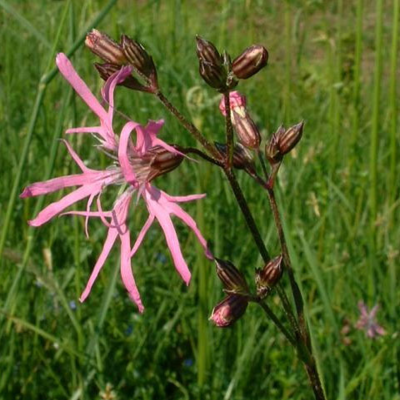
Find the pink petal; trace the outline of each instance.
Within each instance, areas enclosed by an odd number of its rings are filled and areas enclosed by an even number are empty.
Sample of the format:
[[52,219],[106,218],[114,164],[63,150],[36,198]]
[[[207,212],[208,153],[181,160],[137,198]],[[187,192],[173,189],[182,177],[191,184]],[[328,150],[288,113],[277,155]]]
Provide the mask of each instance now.
[[88,282],[85,289],[80,297],[80,301],[83,303],[88,296],[96,279],[108,256],[113,246],[118,235],[117,231],[113,229],[109,229],[106,240],[101,253],[94,267]]
[[174,261],[175,266],[178,272],[187,285],[190,283],[191,274],[185,261],[182,255],[178,238],[170,217],[167,211],[160,206],[156,200],[152,199],[150,195],[147,195],[146,198],[147,205],[151,214],[155,216],[160,224],[161,228],[162,228],[170,251]]
[[137,129],[137,133],[136,148],[139,154],[142,155],[146,153],[150,148],[155,146],[154,142],[159,131],[164,124],[164,120],[157,121],[150,121],[145,128],[139,125]]
[[94,171],[85,166],[85,165],[81,159],[71,146],[66,140],[62,139],[61,140],[67,148],[68,151],[71,156],[75,162],[80,168],[83,172],[85,172]]
[[94,127],[85,127],[71,128],[66,130],[67,135],[68,134],[81,133],[96,133],[102,136],[104,136],[104,130],[102,127],[98,126]]
[[184,202],[188,202],[198,200],[206,197],[206,194],[196,194],[184,196],[173,196],[166,194],[168,193],[163,192],[163,197],[165,197],[168,201],[181,203]]
[[99,118],[106,121],[108,116],[106,112],[92,93],[85,83],[79,76],[72,65],[68,58],[63,53],[59,53],[56,58],[56,62],[59,69],[61,73],[64,77],[71,85],[77,93]]
[[66,208],[80,200],[81,200],[90,195],[99,193],[102,187],[103,183],[101,182],[97,182],[95,183],[83,186],[67,195],[60,200],[56,202],[52,203],[41,211],[35,219],[29,221],[29,225],[36,227],[41,225],[47,222]]
[[87,184],[94,181],[92,177],[84,174],[80,174],[78,175],[72,175],[55,178],[42,182],[37,182],[27,186],[21,194],[19,198],[33,197],[51,193],[64,188],[74,186],[79,186]]
[[141,230],[132,249],[130,256],[133,257],[133,256],[136,252],[140,246],[148,230],[154,221],[154,216],[152,215],[150,215]]
[[120,237],[121,241],[121,277],[125,287],[127,290],[131,299],[135,302],[141,314],[145,310],[141,301],[140,295],[136,285],[132,271],[131,264],[131,258],[130,251],[131,253],[130,244],[130,239],[129,232],[127,232]]
[[126,77],[130,75],[132,71],[132,66],[123,66],[121,69],[109,77],[102,90],[102,95],[105,102],[109,104],[109,109],[108,113],[109,119],[112,123],[114,108],[114,91],[117,84],[122,83],[126,78]]
[[130,164],[128,156],[128,147],[130,134],[134,129],[138,129],[139,125],[136,122],[130,121],[123,128],[121,133],[119,146],[118,151],[118,156],[121,169],[126,181],[133,185],[137,183],[135,174]]
[[206,257],[212,260],[214,259],[214,258],[210,250],[208,249],[206,240],[205,239],[198,228],[196,223],[192,217],[180,207],[176,204],[171,203],[169,206],[172,213],[182,220],[185,224],[189,226],[195,234],[199,242],[202,246],[204,249]]

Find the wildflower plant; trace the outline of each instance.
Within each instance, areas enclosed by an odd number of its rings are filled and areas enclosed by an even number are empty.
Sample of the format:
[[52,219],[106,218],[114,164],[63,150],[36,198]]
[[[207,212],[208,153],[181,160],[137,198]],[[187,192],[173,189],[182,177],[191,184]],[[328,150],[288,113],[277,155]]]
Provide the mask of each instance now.
[[[215,261],[217,274],[222,283],[225,296],[212,310],[210,320],[216,327],[227,328],[244,316],[251,303],[262,307],[267,317],[286,338],[304,365],[315,399],[326,399],[321,379],[313,353],[308,327],[304,316],[303,297],[293,271],[275,195],[274,187],[280,167],[286,156],[299,142],[303,133],[304,123],[300,122],[288,128],[280,126],[270,138],[263,138],[251,115],[249,104],[237,88],[264,68],[268,61],[268,52],[262,45],[252,45],[232,60],[227,51],[221,54],[214,44],[200,37],[196,36],[196,48],[199,64],[199,74],[208,86],[222,95],[219,109],[225,120],[225,142],[218,143],[203,135],[168,99],[160,88],[155,63],[143,45],[125,35],[117,42],[95,29],[87,35],[86,46],[103,61],[94,65],[104,81],[101,100],[97,100],[64,54],[58,54],[56,62],[61,73],[99,120],[99,125],[92,127],[87,126],[67,129],[67,134],[92,134],[97,142],[97,147],[109,157],[109,166],[103,170],[91,169],[83,162],[67,140],[63,141],[70,155],[82,172],[29,185],[22,193],[21,197],[39,196],[69,187],[78,187],[58,201],[47,206],[29,223],[33,226],[40,226],[58,215],[74,214],[85,218],[85,232],[89,235],[88,222],[90,218],[99,218],[108,230],[104,245],[80,299],[84,301],[88,296],[113,246],[119,240],[121,277],[130,297],[142,313],[144,307],[133,274],[132,258],[139,249],[150,226],[157,220],[162,229],[176,269],[186,284],[191,280],[190,270],[183,256],[171,216],[181,219],[193,232],[203,248],[206,257]],[[256,291],[252,290],[240,268],[217,253],[214,257],[196,223],[179,204],[202,199],[204,194],[172,196],[156,188],[153,184],[154,179],[172,171],[183,162],[191,162],[191,157],[210,163],[221,171],[231,188],[238,207],[243,215],[255,244],[263,260],[263,265],[253,265]],[[117,113],[114,98],[121,86],[134,91],[147,93],[156,97],[203,148],[186,148],[176,144],[168,144],[160,139],[163,121],[149,121],[145,127],[132,120],[127,121],[120,132],[115,130],[114,121]],[[236,177],[238,172],[246,174],[265,194],[272,212],[281,248],[279,253],[271,257],[257,226],[260,221],[256,221]],[[132,201],[145,201],[149,216],[132,244],[129,217]],[[278,294],[287,321],[282,321],[268,303],[272,292]],[[112,210],[103,211],[101,196],[104,191],[111,191],[114,186],[116,195]],[[374,321],[374,315],[360,308],[363,315],[358,325],[359,329],[366,329],[366,319]],[[86,208],[72,212],[68,207],[87,198]],[[367,331],[380,334],[378,325],[370,323]],[[286,280],[289,285],[292,299],[287,295]]]

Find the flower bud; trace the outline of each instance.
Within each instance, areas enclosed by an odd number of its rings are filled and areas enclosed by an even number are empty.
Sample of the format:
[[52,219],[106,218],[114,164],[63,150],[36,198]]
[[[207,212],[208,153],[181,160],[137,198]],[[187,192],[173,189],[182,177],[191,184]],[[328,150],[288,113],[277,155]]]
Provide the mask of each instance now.
[[224,66],[224,58],[220,54],[214,45],[214,44],[204,39],[197,35],[196,38],[196,51],[199,61],[199,72],[204,81],[210,86],[218,90],[223,91],[227,89],[226,83],[227,79],[227,72]]
[[241,294],[247,294],[249,290],[247,283],[244,276],[231,262],[219,259],[216,258],[216,271],[219,278],[222,282],[224,287],[224,291],[228,293]]
[[209,319],[214,322],[217,327],[223,328],[228,327],[232,325],[244,314],[246,310],[248,305],[248,301],[246,297],[238,295],[232,294],[229,295],[213,309],[212,313]]
[[245,79],[249,78],[255,74],[265,66],[267,65],[268,57],[268,52],[264,46],[258,45],[253,45],[248,48],[239,56],[233,61],[232,66],[232,71],[238,79]]
[[196,35],[196,52],[199,59],[216,66],[222,66],[223,62],[223,58],[222,57],[216,48],[214,44],[204,39],[198,35]]
[[126,58],[121,45],[112,40],[109,36],[95,29],[94,29],[89,33],[87,34],[85,42],[86,46],[95,54],[108,63],[116,64],[120,66],[126,64],[127,62]]
[[157,75],[155,66],[152,58],[141,44],[133,40],[125,35],[121,35],[121,43],[124,54],[129,64],[133,66],[139,73],[150,80],[155,87],[157,87]]
[[266,146],[265,150],[266,156],[271,164],[276,164],[280,162],[285,154],[289,153],[295,146],[300,140],[302,136],[304,123],[302,122],[291,127],[287,130],[282,126],[275,132],[269,142]]
[[[234,168],[240,169],[244,169],[253,166],[254,162],[254,158],[252,153],[248,150],[240,143],[236,143],[234,147],[233,154],[233,158],[232,160]],[[215,146],[220,153],[222,155],[226,157],[227,146],[221,143],[215,142]]]
[[289,128],[286,132],[281,134],[278,139],[278,145],[281,153],[284,155],[291,151],[301,139],[303,131],[304,122],[300,122],[300,123],[293,126]]
[[217,67],[214,65],[202,60],[199,60],[199,74],[203,79],[209,86],[218,90],[224,90],[225,88],[226,77],[226,73],[223,67]]
[[[157,145],[149,149],[142,157],[132,157],[130,162],[135,171],[137,181],[140,183],[148,182],[177,168],[183,160],[184,156],[180,153],[174,153],[161,146]],[[176,147],[173,144],[172,147]]]
[[[107,81],[109,77],[119,70],[121,67],[115,64],[105,63],[104,64],[94,63],[94,65],[103,80]],[[123,82],[118,84],[119,85],[124,86],[131,89],[136,90],[147,92],[150,90],[141,84],[140,84],[138,80],[131,75],[128,75]]]
[[283,157],[283,155],[280,151],[278,144],[278,140],[279,136],[285,133],[285,128],[282,126],[280,126],[277,131],[273,134],[271,138],[265,147],[265,151],[266,157],[270,163],[272,165],[280,163]]
[[257,290],[257,295],[262,298],[266,296],[274,285],[279,281],[282,276],[283,272],[282,263],[282,254],[269,261],[263,268],[256,271],[256,278],[255,278]]
[[[230,103],[232,124],[240,142],[242,144],[246,147],[252,149],[258,149],[261,142],[261,136],[259,130],[250,116],[246,108],[246,98],[236,91],[230,92]],[[219,108],[223,115],[226,116],[225,103],[225,99],[222,97]]]
[[158,145],[150,149],[148,153],[152,158],[150,164],[151,171],[149,180],[155,179],[157,177],[165,174],[177,168],[182,162],[184,158],[183,154],[178,153],[174,153]]

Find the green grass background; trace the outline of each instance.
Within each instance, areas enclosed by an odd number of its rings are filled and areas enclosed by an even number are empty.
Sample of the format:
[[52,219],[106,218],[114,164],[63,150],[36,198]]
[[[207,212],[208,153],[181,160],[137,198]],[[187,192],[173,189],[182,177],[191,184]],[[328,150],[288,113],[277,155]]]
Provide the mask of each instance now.
[[[39,209],[62,196],[63,192],[41,198],[20,200],[17,196],[28,183],[77,171],[59,140],[67,128],[96,121],[87,108],[53,69],[55,53],[77,48],[71,59],[79,73],[97,95],[102,84],[91,64],[96,58],[82,46],[73,46],[102,9],[111,4],[104,1],[0,0],[0,248],[2,252],[0,275],[0,399],[98,399],[110,383],[118,399],[312,399],[305,372],[286,341],[256,305],[251,305],[243,318],[231,329],[219,330],[206,321],[212,309],[223,295],[212,264],[205,259],[192,233],[177,222],[184,254],[193,273],[192,284],[186,289],[175,272],[160,228],[154,225],[132,263],[146,309],[142,316],[128,299],[119,277],[119,253],[116,248],[104,267],[86,303],[77,302],[102,247],[106,230],[99,221],[90,221],[90,239],[85,239],[82,218],[58,217],[40,229],[30,229],[26,223]],[[223,140],[224,124],[218,109],[219,97],[198,77],[194,35],[200,34],[235,57],[248,45],[261,42],[270,50],[269,66],[250,81],[241,82],[237,89],[248,96],[248,106],[266,138],[282,123],[289,125],[306,120],[303,140],[280,172],[278,197],[293,263],[304,295],[317,356],[329,399],[400,399],[398,266],[400,237],[399,216],[398,42],[399,0],[193,1],[120,1],[105,10],[97,27],[117,39],[123,32],[142,42],[154,57],[164,93],[212,140]],[[197,220],[217,256],[232,260],[252,282],[254,268],[262,266],[257,250],[220,171],[203,164],[186,163],[156,184],[171,194],[208,193],[205,200],[184,206]],[[164,117],[163,140],[193,146],[194,141],[154,98],[122,88],[117,91],[118,108],[138,122]],[[238,176],[272,256],[280,250],[266,198],[246,176]],[[358,316],[357,302],[362,299],[370,306],[380,303],[378,317],[388,334],[374,341],[353,328]],[[71,137],[76,150],[94,167],[107,165],[107,159],[96,151],[90,136]],[[131,232],[136,236],[147,214],[141,202],[130,215]],[[269,304],[283,318],[278,299],[272,296]],[[343,324],[350,324],[349,345],[344,344]]]

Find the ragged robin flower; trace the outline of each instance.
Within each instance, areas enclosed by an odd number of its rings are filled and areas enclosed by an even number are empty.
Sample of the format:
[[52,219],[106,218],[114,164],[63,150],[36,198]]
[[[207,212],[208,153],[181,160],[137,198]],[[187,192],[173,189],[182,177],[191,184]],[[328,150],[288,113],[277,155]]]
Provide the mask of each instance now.
[[[25,198],[47,194],[69,187],[80,186],[61,199],[45,207],[29,224],[35,227],[42,225],[61,213],[78,215],[86,217],[85,230],[88,236],[88,218],[97,216],[109,230],[101,253],[94,267],[86,287],[80,299],[82,303],[87,297],[117,238],[121,243],[121,256],[120,267],[122,280],[131,298],[136,304],[141,313],[144,309],[134,278],[131,265],[131,259],[138,249],[152,223],[157,219],[163,231],[177,271],[185,282],[189,283],[191,275],[181,251],[179,241],[171,217],[175,215],[191,228],[205,251],[207,257],[212,258],[206,242],[192,217],[180,207],[179,203],[201,199],[206,195],[171,196],[151,185],[150,180],[172,170],[180,164],[184,156],[177,148],[157,138],[159,131],[163,125],[163,121],[150,121],[145,127],[133,121],[127,122],[123,128],[120,135],[116,135],[113,129],[114,105],[114,92],[116,85],[122,83],[131,73],[131,67],[125,66],[111,76],[107,81],[102,91],[103,102],[108,105],[107,111],[99,102],[76,72],[69,60],[64,54],[58,54],[56,61],[60,72],[99,119],[101,125],[93,127],[80,127],[67,130],[67,133],[92,133],[99,141],[101,146],[111,158],[111,165],[103,170],[95,170],[87,167],[68,143],[63,141],[73,159],[80,169],[82,173],[55,178],[44,182],[34,183],[26,187],[20,197]],[[128,223],[128,213],[134,194],[144,199],[149,215],[132,248]],[[111,185],[117,185],[125,188],[117,198],[112,209],[108,211],[103,211],[100,197],[103,191]],[[64,211],[70,206],[83,199],[88,199],[85,211]],[[96,199],[97,211],[92,211],[91,206]],[[136,143],[131,140],[132,132],[136,132]]]

